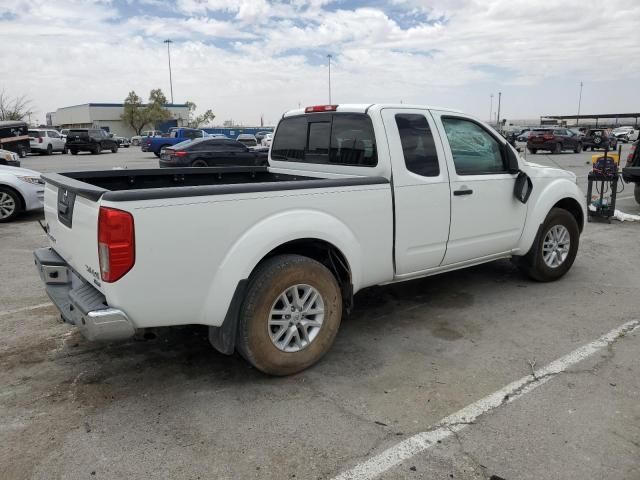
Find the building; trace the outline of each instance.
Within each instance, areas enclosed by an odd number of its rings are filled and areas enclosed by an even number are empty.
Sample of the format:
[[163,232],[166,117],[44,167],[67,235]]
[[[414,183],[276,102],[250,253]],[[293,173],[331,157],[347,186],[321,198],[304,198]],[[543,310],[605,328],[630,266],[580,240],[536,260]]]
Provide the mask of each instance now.
[[[124,104],[120,103],[88,103],[68,107],[58,108],[52,116],[51,121],[53,125],[61,129],[66,128],[101,128],[118,136],[130,137],[137,134],[130,126],[124,124],[121,118],[124,112]],[[189,111],[187,105],[183,104],[166,104],[165,107],[171,112],[174,126],[182,126],[187,123]],[[152,129],[156,126],[150,125],[144,129]]]

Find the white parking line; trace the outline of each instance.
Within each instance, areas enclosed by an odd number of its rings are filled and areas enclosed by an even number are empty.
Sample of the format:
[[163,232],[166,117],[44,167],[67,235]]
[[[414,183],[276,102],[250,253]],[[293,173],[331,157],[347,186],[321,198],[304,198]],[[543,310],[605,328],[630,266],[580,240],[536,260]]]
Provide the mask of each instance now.
[[0,311],[0,317],[3,316],[10,315],[26,311],[38,309],[52,305],[52,303],[48,302],[50,303],[46,303],[25,307],[24,307],[12,310]]
[[395,445],[366,461],[336,476],[333,480],[362,480],[375,478],[389,469],[414,456],[430,448],[453,434],[462,430],[481,416],[503,405],[519,398],[535,389],[569,368],[611,344],[624,334],[632,332],[640,327],[640,320],[632,320],[618,327],[594,341],[579,348],[549,364],[531,375],[526,376],[509,384],[495,392],[443,419],[432,429],[417,434]]

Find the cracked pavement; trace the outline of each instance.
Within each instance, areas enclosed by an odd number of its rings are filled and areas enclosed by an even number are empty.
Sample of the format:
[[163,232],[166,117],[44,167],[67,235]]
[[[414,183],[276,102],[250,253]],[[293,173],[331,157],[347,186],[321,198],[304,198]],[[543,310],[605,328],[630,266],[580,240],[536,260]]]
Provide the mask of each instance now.
[[[640,318],[640,272],[631,263],[640,231],[640,224],[587,224],[574,268],[563,280],[549,285],[530,282],[506,261],[396,285],[369,289],[358,294],[354,314],[344,321],[332,351],[316,367],[289,378],[268,378],[252,369],[239,356],[225,357],[209,348],[204,328],[190,327],[159,331],[156,339],[106,345],[89,343],[62,323],[52,306],[21,310],[48,302],[32,263],[31,250],[46,243],[35,214],[0,227],[0,262],[4,279],[0,287],[0,470],[6,479],[152,478],[167,479],[327,479],[391,446],[433,426],[451,414],[531,373],[530,360],[535,359],[537,370],[631,319]],[[635,331],[517,400],[503,404],[437,445],[386,472],[382,478],[622,479],[640,479],[640,384],[638,351],[640,334]],[[27,158],[25,168],[63,169],[75,161],[83,169],[124,160],[135,166],[153,165],[155,161],[134,149],[114,155],[69,159],[62,156]],[[640,210],[631,200],[622,200],[619,207],[630,214]],[[580,163],[586,158],[565,154],[553,161]]]

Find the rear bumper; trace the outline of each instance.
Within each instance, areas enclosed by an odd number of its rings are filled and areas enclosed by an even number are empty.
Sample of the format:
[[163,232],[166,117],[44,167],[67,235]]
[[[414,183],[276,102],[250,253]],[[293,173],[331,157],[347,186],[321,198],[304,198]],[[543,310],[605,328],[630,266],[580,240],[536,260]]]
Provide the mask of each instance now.
[[527,148],[529,149],[550,150],[554,150],[557,143],[558,142],[546,142],[534,143],[529,141],[528,143],[527,141]]
[[78,327],[85,338],[92,341],[109,341],[120,340],[132,337],[136,331],[134,325],[122,310],[108,306],[105,297],[89,283],[74,272],[58,254],[52,248],[41,248],[34,251],[35,264],[44,283],[47,294],[59,310],[64,321]]
[[622,169],[622,173],[623,179],[627,182],[640,183],[640,167],[626,167]]

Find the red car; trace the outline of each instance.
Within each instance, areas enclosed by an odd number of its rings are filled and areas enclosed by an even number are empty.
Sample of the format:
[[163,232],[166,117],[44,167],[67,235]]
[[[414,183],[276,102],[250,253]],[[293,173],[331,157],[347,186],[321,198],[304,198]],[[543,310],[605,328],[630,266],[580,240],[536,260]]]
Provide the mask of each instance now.
[[546,150],[556,154],[560,153],[564,150],[571,150],[576,153],[580,153],[583,148],[582,138],[577,134],[571,130],[564,128],[539,128],[533,130],[529,136],[527,142],[527,148],[530,153],[535,154],[539,150]]

